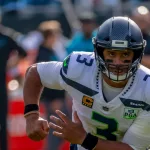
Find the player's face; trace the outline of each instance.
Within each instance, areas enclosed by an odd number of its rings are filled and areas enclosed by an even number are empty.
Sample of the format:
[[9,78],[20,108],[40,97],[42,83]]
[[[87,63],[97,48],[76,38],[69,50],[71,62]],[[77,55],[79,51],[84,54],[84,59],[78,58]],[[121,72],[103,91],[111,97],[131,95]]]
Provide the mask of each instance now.
[[120,76],[128,73],[129,68],[132,62],[134,54],[133,51],[129,50],[113,50],[105,49],[103,55],[104,55],[104,59],[105,61],[109,72],[113,73],[115,75]]

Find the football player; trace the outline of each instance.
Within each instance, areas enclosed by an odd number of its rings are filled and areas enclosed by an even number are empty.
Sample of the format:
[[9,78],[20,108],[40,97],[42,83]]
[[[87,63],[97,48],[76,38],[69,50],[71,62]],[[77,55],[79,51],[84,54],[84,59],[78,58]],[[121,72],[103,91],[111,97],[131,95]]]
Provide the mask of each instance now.
[[[87,149],[92,150],[146,150],[150,143],[150,91],[150,70],[140,64],[143,55],[146,42],[143,38],[140,28],[130,19],[126,17],[112,17],[104,22],[99,28],[97,35],[93,40],[94,52],[74,52],[65,59],[63,63],[59,62],[52,62],[33,64],[27,71],[24,86],[24,95],[25,109],[24,114],[26,121],[27,135],[34,140],[41,140],[45,138],[49,131],[50,127],[56,130],[53,135],[64,138],[75,145],[71,145],[71,150],[83,150]],[[43,86],[60,90],[64,89],[72,96],[73,100],[73,123],[61,112],[57,110],[57,112],[61,119],[51,116],[53,123],[48,124],[47,121],[40,117],[39,110],[39,97]]]

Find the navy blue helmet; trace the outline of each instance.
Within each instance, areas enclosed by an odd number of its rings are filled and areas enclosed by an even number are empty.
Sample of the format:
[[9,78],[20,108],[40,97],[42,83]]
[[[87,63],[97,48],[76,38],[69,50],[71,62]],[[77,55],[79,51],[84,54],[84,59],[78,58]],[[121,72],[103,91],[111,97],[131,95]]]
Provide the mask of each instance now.
[[[115,81],[120,81],[125,80],[132,76],[137,70],[142,58],[144,51],[145,45],[146,47],[146,42],[143,38],[141,30],[138,26],[134,21],[127,17],[112,17],[104,22],[99,28],[97,32],[97,35],[92,40],[95,50],[95,56],[97,63],[97,64],[101,71],[111,79]],[[109,70],[109,63],[106,62],[103,57],[103,53],[104,49],[117,50],[121,51],[122,50],[131,50],[134,52],[134,56],[132,62],[132,64],[127,66],[128,69],[127,70],[126,74],[122,77],[120,77],[120,79],[118,74],[115,78],[112,74]],[[122,68],[124,66],[115,66],[118,70]]]

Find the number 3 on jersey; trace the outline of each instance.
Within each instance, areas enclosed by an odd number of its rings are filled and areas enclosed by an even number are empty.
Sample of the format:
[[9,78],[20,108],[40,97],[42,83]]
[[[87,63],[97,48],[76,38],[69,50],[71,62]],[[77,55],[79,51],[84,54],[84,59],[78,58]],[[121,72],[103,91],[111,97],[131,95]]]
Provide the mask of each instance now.
[[90,59],[90,62],[87,62],[87,58],[82,58],[81,59],[82,55],[78,55],[77,59],[75,60],[80,63],[83,63],[87,66],[92,66],[94,59]]
[[115,141],[117,140],[117,135],[116,137],[115,133],[118,129],[118,123],[115,119],[111,118],[106,118],[108,117],[102,116],[102,115],[98,113],[93,111],[92,114],[92,120],[94,120],[102,124],[103,125],[102,127],[98,127],[96,130],[96,134],[101,137],[103,137],[103,138],[108,140]]

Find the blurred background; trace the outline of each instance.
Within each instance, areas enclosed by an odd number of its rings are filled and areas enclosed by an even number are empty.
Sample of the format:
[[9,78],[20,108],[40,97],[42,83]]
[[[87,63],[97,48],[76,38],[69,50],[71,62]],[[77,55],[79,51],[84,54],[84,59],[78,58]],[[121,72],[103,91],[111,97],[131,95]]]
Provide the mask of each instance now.
[[[0,150],[65,150],[69,149],[69,143],[60,139],[54,137],[51,133],[45,140],[38,142],[31,141],[26,135],[25,120],[23,116],[24,108],[22,90],[25,73],[28,66],[34,63],[45,61],[63,61],[64,58],[73,51],[85,51],[92,52],[93,50],[92,39],[96,34],[98,26],[107,19],[113,16],[127,16],[134,20],[138,24],[142,31],[145,40],[147,40],[147,44],[144,56],[142,60],[142,64],[150,68],[150,11],[149,13],[150,5],[150,1],[146,0],[0,0],[0,76]],[[64,91],[60,91],[44,88],[41,98],[40,108],[41,116],[48,119],[51,114],[55,114],[54,109],[60,109],[64,112],[71,118],[71,97]]]

